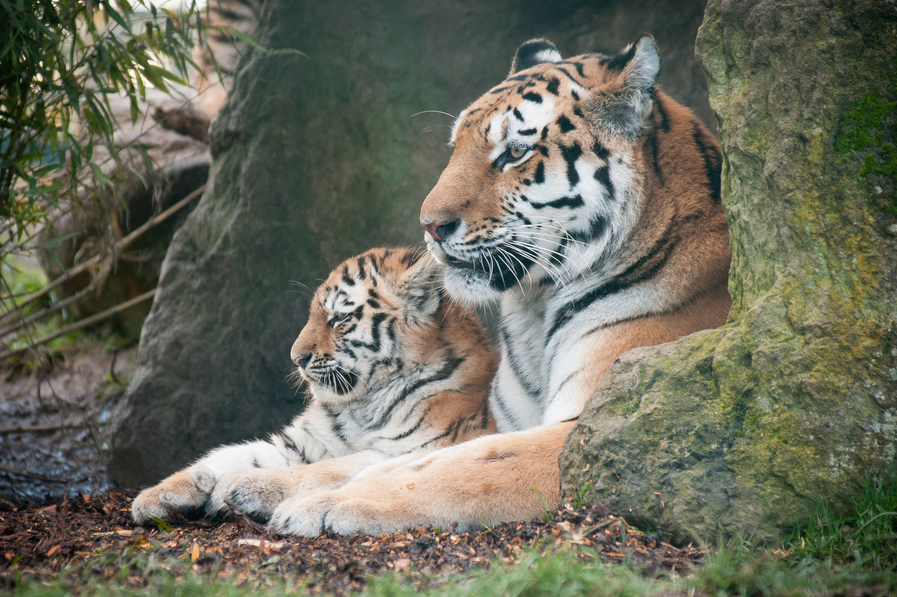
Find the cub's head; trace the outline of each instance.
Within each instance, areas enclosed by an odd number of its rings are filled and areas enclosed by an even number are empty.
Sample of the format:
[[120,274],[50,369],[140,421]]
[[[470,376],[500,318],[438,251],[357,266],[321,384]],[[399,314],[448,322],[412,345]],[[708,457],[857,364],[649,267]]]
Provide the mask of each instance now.
[[442,306],[443,296],[440,286],[442,266],[424,253],[408,249],[373,249],[340,264],[317,290],[311,304],[308,322],[291,348],[291,359],[298,368],[298,374],[307,381],[315,398],[324,402],[343,403],[363,395],[419,357],[421,342],[419,336],[431,335]]
[[638,219],[641,193],[641,167],[635,154],[652,109],[652,96],[661,61],[652,37],[643,36],[614,57],[588,53],[565,61],[551,43],[540,39],[528,42],[518,49],[508,78],[464,110],[454,123],[451,140],[455,148],[451,161],[422,206],[421,219],[430,252],[447,266],[445,285],[453,296],[475,303],[496,299],[513,285],[560,284],[593,269],[623,244]]

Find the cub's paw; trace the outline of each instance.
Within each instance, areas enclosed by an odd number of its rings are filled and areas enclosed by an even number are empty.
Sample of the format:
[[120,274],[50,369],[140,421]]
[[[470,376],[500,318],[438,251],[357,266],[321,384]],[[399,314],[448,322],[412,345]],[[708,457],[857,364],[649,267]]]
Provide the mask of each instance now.
[[167,521],[173,513],[177,512],[189,518],[195,518],[201,516],[203,508],[208,497],[213,482],[208,478],[213,474],[205,468],[188,469],[177,472],[156,485],[143,491],[137,496],[132,504],[132,519],[139,525],[151,523],[157,518]]
[[291,534],[309,537],[315,537],[328,533],[347,535],[358,533],[377,535],[384,532],[392,532],[402,530],[406,525],[398,524],[378,508],[375,502],[367,499],[343,496],[334,491],[320,491],[300,494],[286,500],[275,509],[268,526],[269,530],[281,534]]
[[212,492],[206,505],[206,515],[214,515],[228,512],[232,508],[257,520],[266,521],[270,519],[274,510],[288,494],[289,486],[284,477],[284,471],[276,469],[249,469],[225,474],[218,482]]

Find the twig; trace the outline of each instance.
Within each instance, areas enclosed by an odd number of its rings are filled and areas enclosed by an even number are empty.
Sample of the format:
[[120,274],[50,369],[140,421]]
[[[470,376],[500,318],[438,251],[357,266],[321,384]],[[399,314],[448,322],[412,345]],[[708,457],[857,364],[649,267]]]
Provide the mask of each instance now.
[[48,425],[41,425],[26,427],[12,427],[0,428],[0,435],[4,435],[18,433],[38,433],[55,431],[64,429],[84,427],[84,422],[80,423],[67,423]]
[[153,289],[149,291],[116,306],[90,317],[60,329],[55,332],[37,340],[26,347],[16,349],[0,354],[0,361],[27,351],[37,346],[69,333],[89,326],[100,321],[102,321],[113,315],[145,300],[153,297],[156,293],[157,289]]
[[58,483],[67,483],[67,481],[63,480],[46,477],[39,475],[17,471],[1,466],[0,467],[0,472],[8,473],[9,474],[23,477],[37,480],[45,482]]
[[[150,228],[160,223],[187,205],[205,190],[207,185],[203,184],[174,205],[148,221],[113,245],[113,251],[118,252],[125,248]],[[14,312],[18,312],[19,308],[40,298],[67,280],[102,262],[104,255],[98,255],[85,262],[68,270],[39,290],[18,302],[15,307]],[[0,316],[0,320],[14,313],[10,312]]]
[[23,319],[17,323],[8,326],[0,330],[0,339],[15,331],[29,324],[71,304],[81,299],[95,289],[96,284],[93,282],[79,292],[53,305],[38,312],[27,318]]
[[582,532],[583,537],[587,537],[598,531],[612,526],[616,524],[619,524],[622,519],[620,517],[615,519],[607,520],[592,527]]
[[245,530],[268,536],[268,531],[264,526],[260,525],[254,521],[248,516],[238,509],[234,504],[227,500],[224,500],[225,504],[233,515],[234,514],[238,521]]

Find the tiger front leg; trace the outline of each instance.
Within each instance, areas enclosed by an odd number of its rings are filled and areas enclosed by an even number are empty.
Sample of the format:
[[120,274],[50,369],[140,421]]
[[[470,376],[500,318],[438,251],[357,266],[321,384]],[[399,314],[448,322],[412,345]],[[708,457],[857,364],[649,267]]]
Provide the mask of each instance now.
[[268,521],[274,510],[285,499],[298,493],[315,490],[338,488],[354,477],[387,458],[384,454],[374,451],[366,451],[351,455],[283,469],[255,469],[235,471],[222,476],[212,492],[206,508],[209,513],[223,512],[233,508],[257,520]]
[[156,485],[141,492],[132,504],[132,517],[136,524],[150,524],[157,518],[168,521],[175,512],[190,518],[200,517],[203,513],[212,514],[228,512],[226,508],[209,509],[208,501],[221,478],[229,472],[256,466],[271,468],[285,468],[293,464],[272,443],[257,441],[244,444],[225,446],[215,449],[194,464],[168,477]]
[[394,467],[389,467],[390,460],[368,470],[338,489],[300,493],[286,499],[274,511],[268,526],[273,532],[314,537],[329,532],[347,535],[359,532],[374,535],[424,525],[445,528],[456,522],[460,529],[474,529],[503,522],[537,518],[545,513],[544,497],[549,506],[557,506],[559,478],[558,458],[567,435],[573,426],[572,422],[542,427],[522,432],[487,436],[436,451]]
[[215,476],[213,471],[204,466],[194,466],[177,472],[156,485],[142,491],[135,499],[132,505],[132,515],[134,522],[140,525],[152,523],[156,519],[168,520],[175,511],[189,518],[199,518],[203,513],[205,504],[215,484]]

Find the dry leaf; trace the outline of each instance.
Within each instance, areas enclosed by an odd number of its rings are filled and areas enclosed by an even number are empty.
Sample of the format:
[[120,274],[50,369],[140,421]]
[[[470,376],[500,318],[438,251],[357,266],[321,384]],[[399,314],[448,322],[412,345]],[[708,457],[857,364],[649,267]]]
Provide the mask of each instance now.
[[407,558],[398,558],[394,563],[394,567],[395,571],[400,572],[409,569],[411,564],[411,560]]
[[200,548],[197,542],[194,540],[191,553],[191,562],[196,562],[200,556]]
[[280,550],[284,545],[284,541],[278,541],[274,542],[252,537],[245,537],[237,539],[237,544],[272,550]]

